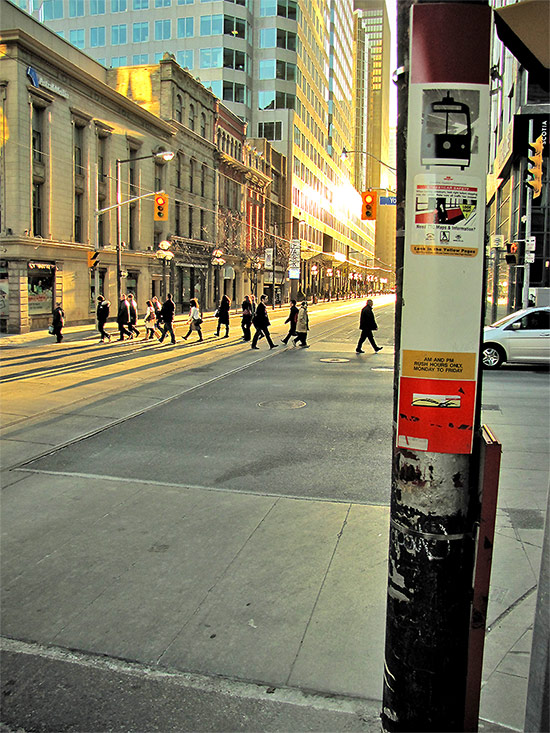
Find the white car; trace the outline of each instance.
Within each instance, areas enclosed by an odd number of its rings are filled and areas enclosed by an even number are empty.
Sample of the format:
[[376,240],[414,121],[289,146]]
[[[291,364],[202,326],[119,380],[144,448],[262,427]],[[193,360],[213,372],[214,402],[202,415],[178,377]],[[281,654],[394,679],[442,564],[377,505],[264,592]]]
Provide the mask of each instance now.
[[514,312],[484,328],[484,334],[482,352],[482,363],[485,368],[492,369],[498,368],[503,362],[524,363],[550,363],[550,307],[533,307]]

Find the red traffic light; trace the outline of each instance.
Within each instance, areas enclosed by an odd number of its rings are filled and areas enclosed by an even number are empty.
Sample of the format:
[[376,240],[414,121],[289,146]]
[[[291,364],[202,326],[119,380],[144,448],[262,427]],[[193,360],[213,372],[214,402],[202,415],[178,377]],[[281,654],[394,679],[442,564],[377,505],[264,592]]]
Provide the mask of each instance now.
[[371,191],[366,191],[361,194],[362,198],[362,202],[361,217],[362,220],[376,220],[377,192]]
[[156,194],[154,198],[154,221],[168,221],[168,196],[163,194]]

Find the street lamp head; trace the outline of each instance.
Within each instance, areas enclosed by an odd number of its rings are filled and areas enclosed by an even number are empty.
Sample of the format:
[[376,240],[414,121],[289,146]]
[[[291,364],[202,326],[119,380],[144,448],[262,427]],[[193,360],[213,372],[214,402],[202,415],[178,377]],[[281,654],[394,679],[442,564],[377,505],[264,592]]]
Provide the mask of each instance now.
[[347,159],[349,151],[344,147],[343,147],[341,155],[341,160],[344,161]]
[[170,161],[175,157],[175,153],[170,151],[160,151],[153,156],[156,158],[161,159],[166,162]]

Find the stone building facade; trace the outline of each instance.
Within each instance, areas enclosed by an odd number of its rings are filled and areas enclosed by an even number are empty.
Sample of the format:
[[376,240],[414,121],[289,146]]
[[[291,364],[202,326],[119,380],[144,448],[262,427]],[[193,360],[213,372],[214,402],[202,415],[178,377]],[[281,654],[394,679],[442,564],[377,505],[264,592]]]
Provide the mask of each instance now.
[[[69,325],[94,321],[96,293],[102,293],[115,305],[118,290],[134,292],[142,312],[146,299],[173,291],[179,312],[186,311],[190,297],[197,297],[204,309],[212,308],[219,293],[230,286],[234,299],[248,293],[246,242],[231,266],[233,285],[212,261],[212,254],[219,245],[219,195],[223,164],[239,158],[239,195],[233,216],[244,218],[247,204],[246,183],[253,175],[269,194],[269,179],[244,165],[245,124],[228,111],[211,92],[167,54],[158,64],[106,69],[6,0],[0,0],[0,131],[0,330],[17,334],[48,327],[55,302],[62,302]],[[239,149],[224,151],[218,138],[219,120],[232,117],[239,130]],[[154,192],[164,191],[168,199],[168,220],[154,221]],[[168,241],[174,256],[168,265],[157,256],[160,242]],[[168,163],[158,156],[164,151],[175,154]]]

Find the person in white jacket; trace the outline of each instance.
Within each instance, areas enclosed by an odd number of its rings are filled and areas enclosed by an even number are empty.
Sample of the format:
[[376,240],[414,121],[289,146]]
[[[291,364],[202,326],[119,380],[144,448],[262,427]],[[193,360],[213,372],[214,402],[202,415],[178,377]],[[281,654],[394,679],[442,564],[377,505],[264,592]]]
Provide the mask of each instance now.
[[191,335],[192,331],[197,331],[199,338],[200,343],[204,340],[201,329],[202,320],[197,300],[193,298],[190,301],[190,313],[188,322],[189,324],[189,329],[187,333],[183,338],[185,341]]

